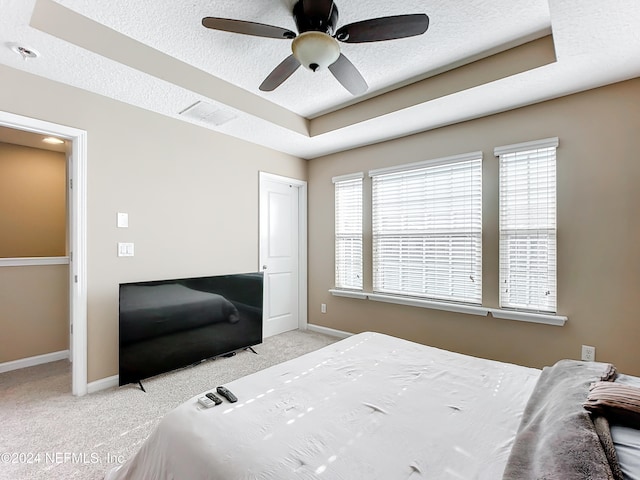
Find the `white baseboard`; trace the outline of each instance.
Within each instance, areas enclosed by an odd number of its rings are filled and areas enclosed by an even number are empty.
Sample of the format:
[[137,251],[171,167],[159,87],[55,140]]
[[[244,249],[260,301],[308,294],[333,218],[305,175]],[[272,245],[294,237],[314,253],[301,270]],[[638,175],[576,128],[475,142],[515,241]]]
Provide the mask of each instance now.
[[348,332],[334,329],[326,327],[313,324],[307,324],[307,329],[313,331],[340,338],[345,338],[349,337],[353,335],[353,333]]
[[87,384],[87,393],[94,393],[103,390],[118,386],[119,384],[119,378],[118,374],[113,376],[107,377],[102,379],[91,382]]
[[0,363],[0,373],[1,373],[42,364],[61,360],[65,359],[69,359],[69,350],[64,350],[25,358],[7,362]]

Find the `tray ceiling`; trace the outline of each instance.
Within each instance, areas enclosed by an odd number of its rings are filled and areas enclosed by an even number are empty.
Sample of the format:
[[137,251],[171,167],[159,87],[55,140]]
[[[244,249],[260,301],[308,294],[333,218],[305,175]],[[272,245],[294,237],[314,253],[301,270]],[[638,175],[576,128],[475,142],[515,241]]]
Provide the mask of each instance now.
[[[571,0],[456,0],[391,2],[378,0],[338,0],[339,26],[372,17],[424,12],[431,18],[427,33],[413,38],[363,44],[341,44],[341,50],[360,71],[370,86],[366,93],[354,98],[326,71],[314,73],[300,68],[274,92],[262,92],[257,88],[269,72],[290,53],[290,40],[269,39],[209,30],[200,25],[204,16],[225,17],[269,24],[296,30],[291,13],[292,0],[173,2],[162,0],[113,0],[109,2],[89,2],[82,0],[2,0],[0,63],[300,157],[311,158],[481,116],[600,86],[640,75],[640,2],[623,0],[612,3]],[[517,56],[500,53],[547,37],[555,56],[525,68],[496,67],[498,59],[515,66]],[[212,106],[210,115],[179,115],[197,101]],[[38,51],[38,58],[24,60],[9,47],[15,43]],[[438,81],[458,87],[452,91],[437,85]],[[503,74],[492,76],[486,73],[502,69]]]

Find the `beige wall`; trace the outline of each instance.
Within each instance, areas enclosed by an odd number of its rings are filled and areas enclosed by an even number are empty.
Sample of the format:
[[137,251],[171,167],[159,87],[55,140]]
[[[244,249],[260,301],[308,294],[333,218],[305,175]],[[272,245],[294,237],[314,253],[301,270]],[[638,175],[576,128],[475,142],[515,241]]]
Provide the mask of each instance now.
[[0,233],[0,257],[10,258],[19,257],[49,257],[66,255],[66,158],[64,153],[56,152],[10,144],[0,142]]
[[[0,66],[3,87],[0,91],[0,110],[84,129],[88,131],[88,292],[88,382],[117,374],[118,342],[118,283],[123,282],[258,270],[258,192],[259,170],[305,180],[308,162],[179,121],[24,73],[4,66]],[[116,257],[117,241],[135,242],[135,258]],[[116,212],[129,213],[129,229],[116,229]],[[25,101],[16,91],[30,91],[29,102]]]
[[50,265],[46,266],[0,267],[0,363],[69,349],[69,315],[68,265]]
[[[10,258],[21,257],[50,257],[66,255],[66,156],[62,153],[4,143],[0,143],[0,257]],[[68,265],[50,265],[52,266],[0,267],[0,363],[69,349]]]
[[[352,332],[373,330],[468,354],[537,367],[551,364],[562,358],[579,358],[582,344],[595,345],[597,360],[613,362],[626,373],[640,375],[640,316],[638,312],[640,285],[640,162],[637,155],[640,150],[640,78],[630,81],[380,144],[312,160],[309,167],[309,323]],[[569,316],[569,321],[562,327],[512,321],[331,296],[328,291],[334,284],[333,250],[334,194],[331,176],[480,150],[484,152],[483,183],[483,288],[484,306],[498,307],[498,172],[493,147],[559,136],[557,171],[558,207],[558,313]],[[365,285],[371,286],[370,222],[365,222]],[[320,314],[320,303],[327,303],[327,314]],[[365,220],[370,212],[370,201],[365,202]],[[365,181],[365,200],[370,189],[368,177]]]

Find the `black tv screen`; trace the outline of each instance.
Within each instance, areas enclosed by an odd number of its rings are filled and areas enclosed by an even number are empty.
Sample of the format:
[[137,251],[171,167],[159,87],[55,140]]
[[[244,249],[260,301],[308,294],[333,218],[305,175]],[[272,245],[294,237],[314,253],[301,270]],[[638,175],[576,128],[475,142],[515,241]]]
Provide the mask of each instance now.
[[248,273],[119,284],[119,385],[134,383],[147,378],[258,344],[262,342],[263,273]]

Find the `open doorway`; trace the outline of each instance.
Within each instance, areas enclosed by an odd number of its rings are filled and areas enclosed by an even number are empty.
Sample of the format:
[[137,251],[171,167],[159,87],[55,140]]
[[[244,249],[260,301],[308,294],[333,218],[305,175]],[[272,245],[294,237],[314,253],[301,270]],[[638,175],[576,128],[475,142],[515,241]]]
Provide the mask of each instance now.
[[86,131],[0,111],[0,127],[26,132],[55,137],[65,140],[71,146],[67,150],[68,194],[67,209],[68,237],[67,244],[69,295],[69,309],[70,357],[72,364],[72,394],[77,395],[87,394],[87,298],[86,287],[87,283],[86,270]]

